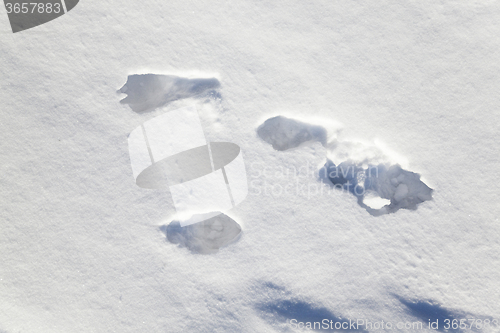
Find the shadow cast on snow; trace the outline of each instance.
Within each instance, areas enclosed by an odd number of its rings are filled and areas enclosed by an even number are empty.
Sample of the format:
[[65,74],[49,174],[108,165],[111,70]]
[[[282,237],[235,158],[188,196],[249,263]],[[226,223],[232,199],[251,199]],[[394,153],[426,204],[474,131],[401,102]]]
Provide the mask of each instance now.
[[260,316],[276,329],[287,332],[292,328],[297,328],[302,331],[347,332],[367,332],[359,326],[354,328],[349,321],[335,314],[326,308],[318,304],[300,299],[292,295],[282,287],[270,282],[265,282],[260,287],[261,291],[266,297],[265,301],[257,303],[255,307],[259,312]]
[[[493,325],[493,319],[489,317],[480,316],[460,311],[448,310],[436,302],[428,300],[408,300],[396,295],[394,296],[406,307],[406,313],[420,320],[424,325],[428,327],[429,323],[434,323],[433,330],[444,332],[468,332],[473,331],[477,332],[481,331],[487,321],[489,326],[498,329],[498,326]],[[462,320],[462,327],[460,327],[461,323],[460,320]],[[470,321],[472,317],[475,321]]]

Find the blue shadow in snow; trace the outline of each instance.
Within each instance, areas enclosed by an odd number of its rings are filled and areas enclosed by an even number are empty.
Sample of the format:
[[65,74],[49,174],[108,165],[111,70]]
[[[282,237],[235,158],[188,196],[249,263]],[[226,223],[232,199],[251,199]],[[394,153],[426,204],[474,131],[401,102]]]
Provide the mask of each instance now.
[[[439,324],[433,328],[443,332],[464,332],[460,328],[454,329],[451,327],[451,323],[455,319],[459,320],[467,318],[467,315],[460,314],[446,309],[434,302],[430,301],[412,301],[406,300],[400,297],[397,297],[400,302],[407,308],[408,314],[421,320],[426,327],[430,321],[430,322]],[[447,318],[450,322],[448,326],[448,322],[444,323]],[[444,327],[450,327],[447,329]]]
[[[257,309],[263,312],[263,317],[268,317],[269,321],[276,320],[280,322],[285,322],[292,327],[290,321],[293,319],[297,320],[296,324],[302,322],[306,325],[310,323],[312,330],[330,332],[366,332],[366,330],[349,328],[349,320],[343,319],[337,316],[324,307],[316,307],[303,301],[297,300],[276,300],[269,303],[261,304],[257,305]],[[328,324],[323,327],[322,322],[324,319],[328,319]],[[345,328],[335,329],[335,323],[337,323],[337,327],[339,327],[343,324]],[[307,330],[305,325],[303,329]]]

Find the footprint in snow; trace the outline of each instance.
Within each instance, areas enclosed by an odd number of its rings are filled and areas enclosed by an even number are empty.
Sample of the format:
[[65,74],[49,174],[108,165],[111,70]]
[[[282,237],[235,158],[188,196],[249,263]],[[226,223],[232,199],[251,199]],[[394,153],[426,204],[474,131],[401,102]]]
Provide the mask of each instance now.
[[390,163],[387,157],[380,150],[369,145],[350,141],[328,141],[327,131],[324,127],[281,116],[277,116],[267,120],[257,128],[257,133],[260,138],[271,145],[275,150],[283,151],[298,147],[308,142],[313,142],[317,141],[327,148],[328,154],[336,157],[336,161],[341,160],[337,165],[329,158],[319,173],[320,179],[341,190],[349,192],[357,197],[359,205],[375,216],[396,212],[400,209],[407,209],[416,210],[418,204],[432,199],[432,189],[420,180],[420,174],[405,170],[398,165]]
[[262,125],[257,128],[257,133],[261,139],[272,145],[275,150],[282,151],[297,147],[307,142],[317,141],[325,145],[327,140],[327,131],[323,127],[309,124],[293,119],[282,116],[277,116],[266,120]]
[[364,208],[373,216],[379,216],[385,214],[393,213],[401,209],[409,209],[413,210],[417,209],[417,205],[425,201],[432,199],[432,189],[420,180],[420,175],[403,169],[398,165],[383,165],[385,164],[363,166],[349,161],[343,162],[336,166],[331,160],[327,160],[324,168],[320,171],[320,175],[325,174],[327,179],[338,189],[345,190],[357,197],[359,205]]
[[160,230],[165,234],[168,241],[173,244],[178,244],[179,247],[184,247],[188,249],[193,253],[202,254],[210,254],[218,252],[219,248],[226,246],[236,241],[241,232],[241,228],[239,224],[225,214],[219,214],[219,215],[198,223],[182,227],[178,221],[174,221],[167,225],[161,226]]
[[203,93],[219,88],[221,83],[215,78],[198,78],[192,79],[170,75],[144,74],[129,75],[127,81],[123,87],[116,92],[129,95],[120,101],[120,103],[129,105],[133,111],[138,112],[150,111],[174,101],[197,96]]

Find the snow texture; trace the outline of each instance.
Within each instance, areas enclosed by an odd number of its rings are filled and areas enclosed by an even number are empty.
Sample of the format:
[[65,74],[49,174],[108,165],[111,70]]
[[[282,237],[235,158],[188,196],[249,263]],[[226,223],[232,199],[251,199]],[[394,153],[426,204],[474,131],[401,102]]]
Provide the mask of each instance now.
[[[452,318],[500,319],[500,202],[498,138],[500,131],[500,2],[491,0],[473,1],[365,1],[179,1],[85,0],[65,15],[40,26],[13,34],[3,5],[0,9],[0,330],[8,333],[169,332],[222,333],[305,332],[290,325],[290,319],[368,320],[397,323]],[[153,118],[196,103],[207,142],[232,142],[240,147],[248,177],[249,194],[241,204],[226,213],[240,225],[243,236],[212,254],[194,255],[188,235],[171,228],[179,243],[172,245],[158,227],[168,228],[176,213],[169,189],[142,189],[135,184],[126,138],[135,128]],[[394,208],[416,207],[374,217],[361,208],[352,194],[336,189],[330,179],[318,179],[318,173],[329,159],[336,167],[347,162],[364,170],[382,165],[383,182],[374,182],[367,198],[387,196]],[[312,141],[297,140],[282,144],[298,147],[278,151],[256,134],[257,127],[278,115],[327,130],[327,139],[309,132]],[[129,94],[131,104],[120,104],[117,92],[130,74],[133,78]],[[217,78],[219,88],[213,79],[199,95],[190,78]],[[498,333],[499,326],[476,329],[477,333]],[[331,133],[330,120],[343,124],[342,130]],[[432,200],[426,200],[426,186],[432,189]],[[437,332],[425,327],[418,333]]]

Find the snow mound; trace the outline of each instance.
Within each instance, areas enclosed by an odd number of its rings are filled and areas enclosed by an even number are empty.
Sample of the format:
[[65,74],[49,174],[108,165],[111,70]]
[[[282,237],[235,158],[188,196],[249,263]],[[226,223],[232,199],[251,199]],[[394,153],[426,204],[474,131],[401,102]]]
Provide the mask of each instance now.
[[327,130],[320,126],[306,123],[293,119],[282,116],[277,116],[266,120],[262,125],[257,128],[257,133],[261,139],[272,145],[275,150],[282,151],[297,147],[306,142],[317,141],[325,145],[327,141]]
[[[363,166],[352,161],[341,162],[338,166],[328,159],[321,173],[325,175],[336,188],[350,192],[358,198],[358,204],[364,208],[371,214],[375,216],[396,212],[400,209],[409,209],[413,210],[417,209],[417,205],[425,201],[432,199],[432,189],[420,180],[420,175],[403,169],[398,165],[390,165],[384,164]],[[384,198],[388,204],[378,207]]]
[[129,105],[133,111],[138,112],[150,111],[169,103],[178,100],[193,97],[210,90],[220,87],[219,81],[215,78],[200,78],[192,79],[170,75],[144,74],[129,75],[126,84],[117,92],[129,95],[120,101],[120,103]]
[[160,229],[166,236],[168,241],[173,244],[177,244],[181,247],[188,248],[192,253],[203,254],[209,254],[218,252],[219,248],[228,245],[237,239],[241,232],[241,228],[239,224],[225,214],[219,214],[219,215],[198,223],[182,227],[179,221],[173,221],[167,226],[161,226]]

